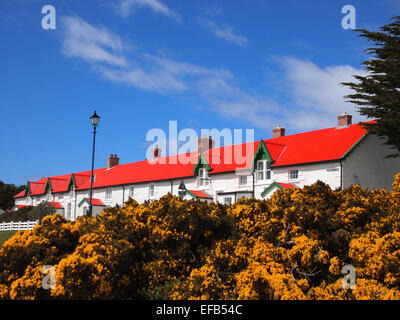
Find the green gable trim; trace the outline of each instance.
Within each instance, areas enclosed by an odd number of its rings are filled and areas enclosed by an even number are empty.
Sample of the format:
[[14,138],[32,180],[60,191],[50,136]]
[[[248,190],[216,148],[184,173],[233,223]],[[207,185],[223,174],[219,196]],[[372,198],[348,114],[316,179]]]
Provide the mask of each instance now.
[[25,193],[24,196],[26,196],[31,193],[30,184],[29,186],[29,181],[28,181],[25,189]]
[[74,186],[76,190],[76,182],[74,176],[74,174],[71,174],[71,177],[68,184],[68,191],[70,191],[72,185],[73,186]]
[[195,166],[193,169],[194,176],[196,177],[198,176],[198,172],[200,168],[206,168],[208,172],[212,169],[211,168],[203,153],[201,153]]
[[368,132],[366,133],[358,140],[356,142],[349,150],[345,152],[345,154],[339,159],[341,160],[345,159],[357,146],[361,141],[365,139],[365,138],[368,134]]
[[50,193],[52,190],[50,178],[48,178],[45,186],[44,193],[45,194],[47,193],[49,188],[50,188]]
[[194,194],[189,190],[185,190],[187,194],[188,194],[196,199],[197,199],[197,196]]
[[[78,207],[79,207],[86,202],[90,207],[90,200],[85,197],[85,199],[84,197],[78,205]],[[101,205],[97,205],[93,204],[93,206],[99,206]],[[100,206],[104,206],[106,205],[102,205]]]
[[275,182],[274,182],[268,186],[261,194],[262,197],[264,197],[272,188],[276,187],[280,189],[284,189],[283,188],[279,183]]
[[90,201],[86,198],[83,198],[79,204],[78,203],[78,207],[82,207],[80,206],[86,202],[89,206],[90,205]]
[[272,158],[263,140],[261,139],[258,147],[256,151],[252,160],[252,171],[256,171],[256,167],[257,161],[262,160],[267,160],[272,163]]

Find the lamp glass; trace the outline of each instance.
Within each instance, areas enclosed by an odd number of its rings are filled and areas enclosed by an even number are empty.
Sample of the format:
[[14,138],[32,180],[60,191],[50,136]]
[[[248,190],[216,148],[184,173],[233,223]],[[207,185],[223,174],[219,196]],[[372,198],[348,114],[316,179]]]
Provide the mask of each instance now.
[[93,115],[90,118],[92,124],[95,128],[98,124],[100,119],[100,116],[97,115],[96,110]]

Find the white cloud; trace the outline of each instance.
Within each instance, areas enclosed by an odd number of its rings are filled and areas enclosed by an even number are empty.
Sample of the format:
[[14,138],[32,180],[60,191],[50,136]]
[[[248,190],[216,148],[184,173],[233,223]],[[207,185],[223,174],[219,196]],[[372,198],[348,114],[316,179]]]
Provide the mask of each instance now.
[[201,18],[199,18],[198,21],[199,24],[205,27],[215,34],[214,35],[228,42],[239,46],[244,47],[248,45],[248,39],[242,35],[236,34],[231,26],[225,24],[223,25],[218,25],[214,22],[210,20]]
[[103,62],[111,65],[122,66],[126,66],[127,62],[123,54],[123,45],[121,39],[116,35],[101,27],[97,28],[90,25],[85,21],[78,17],[66,16],[61,19],[63,26],[64,34],[62,52],[66,55],[72,57],[80,58],[94,62]]
[[188,89],[184,82],[170,73],[164,70],[145,71],[144,69],[138,67],[132,69],[118,70],[100,66],[95,67],[95,69],[100,72],[103,77],[111,81],[122,83],[147,91],[154,91],[162,94],[186,91]]
[[336,125],[336,117],[344,111],[354,116],[354,121],[365,120],[360,118],[352,104],[345,102],[344,96],[350,93],[348,88],[340,85],[341,82],[354,81],[353,74],[365,75],[364,71],[348,65],[336,65],[322,68],[312,62],[288,57],[280,58],[276,61],[282,68],[280,87],[276,91],[282,92],[282,98],[275,100],[265,97],[264,93],[251,93],[243,89],[229,70],[207,68],[194,64],[147,53],[128,52],[131,56],[126,56],[124,50],[126,46],[120,38],[103,27],[95,27],[78,17],[63,17],[63,53],[67,56],[86,60],[96,72],[109,81],[120,83],[143,90],[156,92],[162,94],[189,94],[197,100],[199,104],[224,118],[242,120],[269,132],[277,123],[293,132],[322,128]]
[[127,17],[134,13],[137,8],[147,7],[153,11],[158,14],[162,14],[168,17],[173,18],[180,21],[181,19],[179,14],[169,9],[167,5],[164,4],[157,0],[122,0],[119,5],[118,8],[119,13],[124,17]]
[[341,85],[341,82],[355,82],[354,75],[366,75],[366,71],[347,65],[335,65],[322,68],[309,61],[305,61],[293,58],[286,57],[279,60],[284,70],[284,81],[286,82],[294,108],[290,108],[291,117],[287,117],[288,122],[294,127],[307,129],[311,128],[322,127],[325,125],[332,125],[338,115],[346,112],[353,115],[353,121],[365,120],[365,118],[361,118],[355,110],[354,105],[346,102],[344,96],[351,93],[350,89]]

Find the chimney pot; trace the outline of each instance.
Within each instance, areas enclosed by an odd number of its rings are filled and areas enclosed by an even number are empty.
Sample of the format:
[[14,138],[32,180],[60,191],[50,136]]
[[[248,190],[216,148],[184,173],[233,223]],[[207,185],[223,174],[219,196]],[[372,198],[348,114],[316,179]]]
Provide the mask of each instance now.
[[108,158],[107,164],[107,168],[109,169],[117,165],[119,165],[119,159],[116,154],[110,154],[110,156]]
[[352,124],[352,116],[347,114],[346,112],[343,112],[343,114],[338,116],[338,126],[339,128],[344,127],[346,127]]
[[215,142],[210,135],[207,137],[204,133],[201,138],[198,139],[198,152],[201,153],[206,151],[211,148],[214,148],[215,144]]
[[157,144],[153,147],[152,152],[152,160],[156,160],[156,159],[161,157],[162,149],[161,151],[161,147],[160,149]]
[[273,138],[275,138],[285,136],[285,128],[280,127],[280,125],[277,125],[277,127],[273,129]]

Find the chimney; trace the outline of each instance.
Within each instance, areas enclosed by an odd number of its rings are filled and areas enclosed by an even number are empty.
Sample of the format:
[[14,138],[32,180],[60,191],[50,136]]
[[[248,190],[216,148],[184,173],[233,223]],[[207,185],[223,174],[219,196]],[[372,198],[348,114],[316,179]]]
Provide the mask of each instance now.
[[160,149],[156,143],[155,147],[152,148],[152,160],[155,160],[161,157],[162,149],[161,151],[161,147]]
[[198,152],[201,153],[206,151],[211,148],[214,148],[215,144],[215,142],[211,137],[211,136],[206,137],[206,135],[202,134],[204,135],[200,138],[198,138]]
[[347,127],[352,124],[352,116],[347,114],[346,112],[343,112],[343,114],[338,116],[338,127]]
[[119,159],[116,154],[110,154],[110,156],[108,158],[107,164],[107,168],[109,169],[117,165],[119,165]]
[[273,129],[273,138],[275,138],[285,136],[285,128],[281,128],[279,124],[277,127]]

